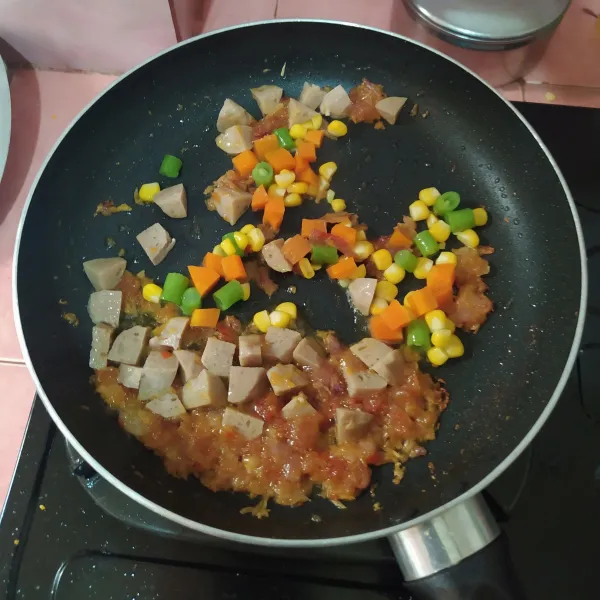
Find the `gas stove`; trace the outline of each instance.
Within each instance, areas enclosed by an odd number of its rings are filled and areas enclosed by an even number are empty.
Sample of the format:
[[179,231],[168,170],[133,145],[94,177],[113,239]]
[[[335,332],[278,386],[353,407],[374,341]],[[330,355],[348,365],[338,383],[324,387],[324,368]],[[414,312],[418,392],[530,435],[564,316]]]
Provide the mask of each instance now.
[[[373,600],[410,598],[402,590],[402,577],[386,540],[324,549],[298,550],[237,545],[193,532],[155,515],[129,499],[96,475],[64,440],[48,416],[41,402],[36,398],[9,496],[5,505],[0,527],[0,599],[108,600],[163,598],[220,600],[237,598],[318,599]],[[584,600],[597,598],[595,575],[596,552],[591,551],[591,541],[600,539],[600,386],[594,370],[600,362],[600,204],[597,191],[600,183],[595,142],[600,134],[600,110],[517,103],[517,107],[534,126],[555,157],[570,186],[579,211],[587,243],[590,274],[590,301],[581,350],[575,369],[553,414],[529,449],[483,495],[508,537],[515,565],[530,600],[573,598]]]

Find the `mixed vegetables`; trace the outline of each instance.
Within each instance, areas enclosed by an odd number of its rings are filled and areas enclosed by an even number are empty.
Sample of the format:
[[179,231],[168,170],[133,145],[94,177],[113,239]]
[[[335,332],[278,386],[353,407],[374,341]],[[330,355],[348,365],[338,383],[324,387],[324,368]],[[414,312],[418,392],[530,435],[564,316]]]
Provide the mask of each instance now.
[[[494,250],[481,244],[476,229],[487,224],[488,216],[483,207],[464,207],[457,191],[440,192],[434,187],[422,189],[402,220],[386,236],[369,239],[367,227],[330,188],[339,166],[332,161],[317,165],[320,147],[348,134],[345,117],[355,122],[394,123],[407,98],[386,96],[382,87],[365,80],[347,93],[341,85],[328,90],[306,82],[298,100],[285,97],[281,87],[269,85],[251,90],[263,116],[258,122],[234,100],[226,99],[218,115],[216,146],[232,156],[232,168],[207,188],[207,207],[233,226],[248,209],[261,220],[225,234],[198,264],[188,265],[185,273],[169,272],[161,286],[142,275],[135,277],[126,271],[127,262],[121,257],[87,261],[83,267],[95,290],[87,308],[94,324],[90,366],[97,370],[98,389],[107,400],[107,373],[114,373],[121,402],[183,426],[185,414],[207,423],[206,407],[219,411],[222,428],[236,430],[247,442],[267,434],[269,421],[256,406],[270,392],[287,403],[272,409],[286,421],[317,416],[336,423],[328,444],[364,444],[366,439],[395,457],[367,463],[402,462],[412,454],[398,455],[398,438],[389,446],[378,437],[399,401],[395,390],[405,385],[408,371],[415,372],[435,392],[436,402],[427,406],[435,416],[426,432],[413,433],[413,443],[431,439],[435,422],[445,406],[445,391],[417,369],[418,358],[425,357],[436,368],[465,353],[457,328],[476,332],[492,309],[482,277],[490,271],[484,256]],[[348,349],[359,361],[353,363],[343,346],[298,333],[298,307],[291,301],[257,312],[245,328],[225,313],[251,296],[253,283],[270,297],[277,288],[269,273],[294,273],[310,281],[320,271],[347,291],[349,302],[364,319],[370,336]],[[147,182],[134,192],[136,203],[155,203],[169,218],[187,218],[187,193],[182,183],[163,189],[155,182]],[[177,242],[158,221],[136,237],[152,264],[160,264]],[[287,210],[324,199],[331,210],[318,219],[302,219],[300,231],[286,238],[278,236]],[[161,176],[176,179],[184,167],[180,158],[166,154],[159,169]],[[332,500],[353,498],[364,485],[355,485],[350,493],[329,493]],[[292,504],[300,502],[265,490],[259,493]],[[153,327],[134,321],[142,313],[152,315]],[[318,384],[327,370],[327,394]],[[399,285],[408,284],[402,298]],[[329,430],[319,420],[318,431]],[[456,240],[457,250],[446,246]],[[169,453],[150,445],[166,457]],[[229,379],[228,390],[221,377]]]

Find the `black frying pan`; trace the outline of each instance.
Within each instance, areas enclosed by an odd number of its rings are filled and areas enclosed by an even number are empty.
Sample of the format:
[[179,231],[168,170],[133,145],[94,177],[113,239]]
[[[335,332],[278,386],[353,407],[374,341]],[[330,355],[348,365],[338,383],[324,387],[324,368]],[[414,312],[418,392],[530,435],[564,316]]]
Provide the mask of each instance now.
[[[416,524],[481,490],[505,469],[532,439],[557,401],[573,363],[582,328],[586,287],[582,239],[574,207],[557,167],[533,131],[512,107],[480,80],[451,60],[405,39],[366,28],[321,22],[271,22],[213,33],[179,45],[120,79],[79,117],[51,154],[32,192],[22,222],[16,262],[16,296],[25,354],[44,403],[64,434],[98,471],[130,496],[154,510],[193,529],[244,542],[304,546],[364,541]],[[90,386],[88,362],[91,326],[84,309],[91,289],[80,265],[83,260],[112,255],[123,246],[132,271],[143,269],[159,280],[198,261],[230,227],[204,206],[202,190],[229,167],[231,160],[214,146],[216,115],[225,97],[232,97],[257,114],[248,88],[268,83],[282,84],[287,95],[298,96],[304,81],[353,87],[363,76],[383,85],[389,94],[410,97],[397,125],[378,132],[368,125],[351,126],[347,138],[325,146],[319,157],[340,164],[333,188],[376,234],[387,234],[422,187],[459,191],[467,205],[485,204],[492,219],[482,239],[496,248],[488,281],[497,310],[476,336],[465,336],[466,356],[435,372],[447,381],[452,400],[426,459],[410,461],[403,483],[393,486],[390,467],[374,470],[381,512],[374,512],[367,493],[341,511],[319,497],[299,508],[272,507],[270,518],[261,521],[239,514],[249,499],[242,494],[212,493],[195,480],[184,481],[169,477],[158,458],[120,430],[116,420]],[[100,201],[131,202],[133,188],[156,177],[164,153],[183,156],[182,180],[189,192],[190,216],[182,221],[168,221],[168,229],[178,244],[159,267],[152,268],[135,239],[135,234],[163,217],[156,209],[135,207],[131,214],[91,218]],[[347,342],[360,336],[340,288],[322,278],[312,283],[286,279],[299,287],[295,298],[315,328],[335,328]],[[283,235],[297,231],[302,216],[323,214],[326,208],[312,204],[286,214]],[[245,319],[269,303],[259,291],[236,314]],[[81,317],[81,326],[73,329],[61,317],[60,297]],[[115,238],[117,249],[107,250],[106,237]],[[420,116],[409,116],[414,102],[419,104]],[[272,302],[287,298],[284,285]],[[428,461],[435,464],[436,478],[432,479]],[[254,220],[249,213],[238,224]]]

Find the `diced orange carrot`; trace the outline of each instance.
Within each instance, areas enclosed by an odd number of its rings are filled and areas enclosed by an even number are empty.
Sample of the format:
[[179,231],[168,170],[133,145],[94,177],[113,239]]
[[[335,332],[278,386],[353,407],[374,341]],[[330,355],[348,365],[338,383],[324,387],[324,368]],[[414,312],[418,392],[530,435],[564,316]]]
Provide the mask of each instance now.
[[386,325],[393,331],[398,331],[410,323],[415,318],[411,311],[394,299],[390,303],[384,310],[381,315]]
[[305,141],[300,141],[296,143],[297,153],[300,157],[310,162],[316,161],[316,149],[315,145],[309,142]]
[[280,147],[279,141],[276,135],[272,134],[263,137],[253,142],[255,152],[259,160],[262,161],[266,160],[266,154],[271,151],[276,150]]
[[353,275],[357,268],[354,258],[346,256],[344,256],[336,263],[327,268],[327,272],[331,279],[348,279],[352,275]]
[[276,174],[285,169],[291,170],[295,170],[296,162],[294,157],[287,149],[279,147],[278,149],[270,151],[266,153],[266,160],[273,168]]
[[393,249],[397,250],[410,248],[412,245],[412,240],[399,231],[394,230],[389,240],[387,245],[389,249]]
[[438,305],[436,298],[430,288],[425,287],[411,293],[407,300],[406,299],[407,307],[418,317],[423,315],[426,313],[436,309]]
[[309,238],[313,232],[327,233],[327,222],[323,220],[319,219],[302,219],[301,234],[304,238]]
[[312,246],[305,238],[300,235],[296,235],[286,241],[282,248],[282,252],[286,259],[293,265],[297,264],[304,257],[311,252]]
[[437,302],[438,306],[442,307],[448,304],[452,298],[453,294],[453,286],[455,278],[455,265],[451,264],[441,264],[433,266],[427,276],[427,286],[433,294]]
[[319,176],[309,167],[295,178],[299,181],[307,183],[309,187],[307,193],[309,196],[316,197],[318,193],[319,187]]
[[188,266],[188,270],[194,286],[203,297],[211,291],[216,285],[220,278],[219,273],[212,269],[207,267],[192,266]]
[[309,168],[309,162],[303,158],[297,153],[296,152],[295,159],[296,165],[294,171],[297,177],[304,171]]
[[352,246],[356,243],[357,234],[356,230],[341,223],[337,223],[339,224],[334,225],[331,231],[331,234],[342,239]]
[[203,260],[203,266],[211,269],[216,272],[222,277],[223,275],[222,261],[222,257],[218,255],[211,252],[208,252],[205,256]]
[[256,211],[263,210],[265,206],[269,199],[268,193],[264,186],[265,185],[260,185],[253,194],[252,199],[251,205],[252,211]]
[[397,343],[402,341],[403,337],[402,329],[394,330],[390,329],[383,319],[381,313],[380,315],[372,316],[369,321],[369,328],[371,336],[376,339],[392,343]]
[[263,215],[263,224],[270,225],[274,232],[278,232],[282,222],[285,211],[284,199],[280,197],[271,197],[266,204]]
[[216,308],[209,308],[205,309],[198,309],[194,310],[191,317],[190,324],[193,327],[201,327],[214,328],[217,326],[220,314],[220,310]]
[[232,160],[233,165],[238,174],[242,177],[249,177],[251,174],[254,168],[259,162],[256,156],[252,150],[246,150],[235,156]]
[[324,130],[309,130],[304,137],[304,140],[313,144],[318,148],[320,148],[323,142],[324,134]]
[[239,255],[234,254],[234,255],[224,257],[222,260],[222,265],[225,281],[239,280],[243,280],[247,279],[247,274],[241,258]]

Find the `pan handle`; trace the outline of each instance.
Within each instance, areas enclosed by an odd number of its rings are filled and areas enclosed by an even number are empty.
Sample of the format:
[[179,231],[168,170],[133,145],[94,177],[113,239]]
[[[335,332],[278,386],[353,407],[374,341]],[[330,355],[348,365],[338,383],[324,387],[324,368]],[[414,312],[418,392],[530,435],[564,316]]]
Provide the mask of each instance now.
[[413,595],[414,600],[524,600],[524,596],[509,556],[506,540],[483,498],[476,495],[428,521],[390,536],[389,540],[406,582],[405,586]]

